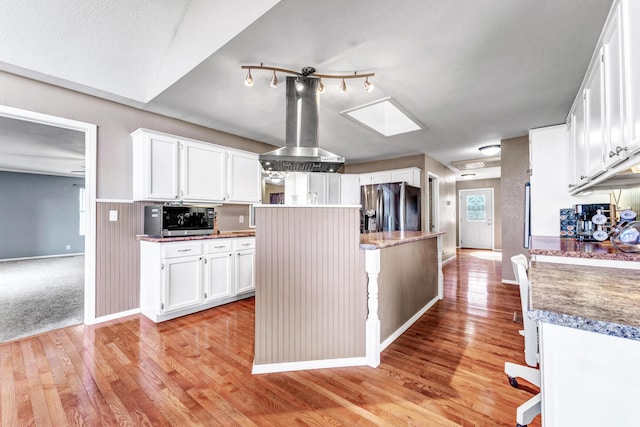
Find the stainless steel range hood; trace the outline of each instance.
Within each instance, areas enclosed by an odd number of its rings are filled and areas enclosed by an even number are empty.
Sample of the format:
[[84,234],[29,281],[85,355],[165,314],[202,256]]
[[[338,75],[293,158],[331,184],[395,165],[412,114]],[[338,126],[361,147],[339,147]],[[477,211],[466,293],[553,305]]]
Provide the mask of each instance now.
[[265,170],[270,171],[332,172],[336,172],[345,162],[344,157],[332,153],[318,147],[318,123],[319,95],[317,89],[319,79],[315,77],[303,76],[286,78],[286,123],[285,147],[268,152],[259,156],[260,162]]

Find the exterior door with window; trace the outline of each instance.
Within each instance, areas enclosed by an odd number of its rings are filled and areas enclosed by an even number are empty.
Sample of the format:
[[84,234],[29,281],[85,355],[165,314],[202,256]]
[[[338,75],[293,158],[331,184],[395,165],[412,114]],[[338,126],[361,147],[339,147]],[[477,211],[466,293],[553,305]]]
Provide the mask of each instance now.
[[493,249],[493,189],[471,189],[469,190],[460,190],[460,248]]

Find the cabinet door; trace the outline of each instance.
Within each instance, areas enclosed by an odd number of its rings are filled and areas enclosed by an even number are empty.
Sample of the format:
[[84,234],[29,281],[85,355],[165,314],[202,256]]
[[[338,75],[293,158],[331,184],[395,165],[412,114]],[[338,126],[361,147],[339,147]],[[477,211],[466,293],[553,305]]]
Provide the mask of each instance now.
[[331,173],[326,175],[326,198],[325,203],[330,204],[336,205],[341,203],[341,176],[335,173]]
[[188,141],[185,141],[181,143],[181,168],[182,172],[181,191],[181,198],[185,200],[202,201],[224,201],[225,173],[224,167],[225,163],[225,150],[208,144]]
[[284,180],[285,194],[285,204],[306,204],[306,201],[308,189],[308,174],[300,172],[293,172],[286,175]]
[[257,203],[261,202],[261,167],[257,155],[250,153],[228,151],[228,173],[227,177],[228,187],[228,192],[227,197],[228,201],[238,202]]
[[179,161],[178,152],[179,144],[176,139],[161,135],[151,135],[145,138],[143,175],[142,178],[144,188],[143,197],[146,200],[173,200],[179,198]]
[[392,182],[407,182],[410,186],[420,187],[420,171],[413,168],[409,168],[407,169],[398,170],[392,172]]
[[357,205],[361,204],[360,184],[359,175],[341,174],[341,196],[340,203],[343,204]]
[[625,145],[624,124],[624,89],[623,85],[624,79],[624,70],[621,33],[619,22],[619,7],[611,13],[611,20],[605,29],[603,40],[604,72],[604,95],[606,119],[605,124],[605,166],[611,166],[623,159],[625,155],[624,149]]
[[585,90],[586,141],[587,151],[587,171],[586,175],[591,179],[605,171],[603,155],[604,147],[604,122],[602,64],[602,53],[600,59],[595,62],[587,80]]
[[[312,204],[315,202],[317,204],[327,204],[328,197],[327,178],[328,174],[322,173],[307,173],[308,191],[309,194],[302,196],[308,200],[302,203]],[[315,194],[315,199],[310,199],[309,195],[313,196]]]
[[235,274],[236,293],[238,294],[254,290],[255,289],[254,274],[255,249],[248,249],[235,252],[235,266],[236,276]]
[[162,279],[163,297],[160,312],[165,313],[198,305],[203,300],[201,257],[187,257],[168,259],[163,261],[163,275]]
[[623,38],[625,75],[626,121],[628,125],[627,130],[627,154],[640,150],[640,24],[640,3],[636,0],[625,0],[621,2],[622,8],[622,30]]
[[373,173],[371,176],[371,184],[377,184],[388,183],[392,182],[392,176],[391,172],[381,172],[379,173]]
[[587,173],[587,153],[585,124],[584,95],[581,95],[578,100],[572,117],[573,129],[573,137],[574,169],[575,176],[572,181],[576,187],[586,183]]
[[209,301],[233,295],[234,291],[233,282],[234,278],[233,261],[233,252],[221,253],[208,255],[205,259],[206,282],[206,289],[205,300]]

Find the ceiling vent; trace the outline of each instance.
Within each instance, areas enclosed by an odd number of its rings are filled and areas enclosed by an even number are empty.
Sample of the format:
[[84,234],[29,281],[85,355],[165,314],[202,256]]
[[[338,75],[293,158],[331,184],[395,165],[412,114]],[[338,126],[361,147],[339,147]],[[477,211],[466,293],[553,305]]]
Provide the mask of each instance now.
[[489,157],[491,158],[474,159],[470,160],[460,161],[451,162],[451,166],[461,171],[482,169],[489,168],[500,167],[501,165],[500,157]]

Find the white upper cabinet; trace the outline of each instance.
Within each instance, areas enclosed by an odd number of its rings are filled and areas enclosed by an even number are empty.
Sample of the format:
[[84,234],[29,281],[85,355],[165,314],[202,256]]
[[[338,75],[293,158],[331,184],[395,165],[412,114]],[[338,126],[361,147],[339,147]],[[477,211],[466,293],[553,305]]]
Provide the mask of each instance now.
[[182,200],[188,202],[210,202],[255,203],[260,201],[261,187],[261,171],[257,154],[231,149],[225,147],[143,129],[139,129],[132,133],[133,145],[133,200],[152,200],[163,201]]
[[621,4],[624,68],[625,103],[626,107],[625,121],[627,125],[627,137],[625,146],[626,150],[625,154],[629,155],[640,150],[640,2],[636,0],[624,0]]
[[391,170],[360,174],[360,185],[381,184],[395,182],[407,182],[410,186],[421,187],[420,175],[421,169],[414,167],[408,168]]
[[224,188],[225,178],[225,150],[221,148],[208,144],[196,142],[181,142],[181,149],[180,154],[181,183],[180,198],[186,201],[213,201],[224,200],[225,196]]
[[593,67],[586,81],[584,101],[586,121],[587,170],[586,173],[589,179],[601,174],[605,171],[604,166],[603,152],[604,148],[604,118],[603,95],[603,86],[602,59],[594,62]]
[[640,0],[614,0],[610,12],[594,54],[586,77],[577,96],[567,121],[571,128],[569,145],[573,152],[575,178],[570,185],[570,192],[574,194],[597,188],[616,188],[610,179],[640,161],[640,24]]
[[604,87],[605,134],[604,139],[604,163],[606,167],[610,167],[624,158],[625,135],[624,116],[624,69],[620,20],[620,8],[616,7],[612,14],[603,34],[602,58],[604,65],[603,75]]
[[162,135],[152,135],[137,131],[132,134],[134,139],[133,152],[134,166],[133,170],[134,192],[134,200],[171,200],[179,198],[179,141],[174,138]]
[[228,190],[226,197],[227,201],[232,202],[240,202],[259,203],[261,200],[261,168],[257,154],[245,152],[233,151],[229,150],[228,155],[228,174],[227,178]]

